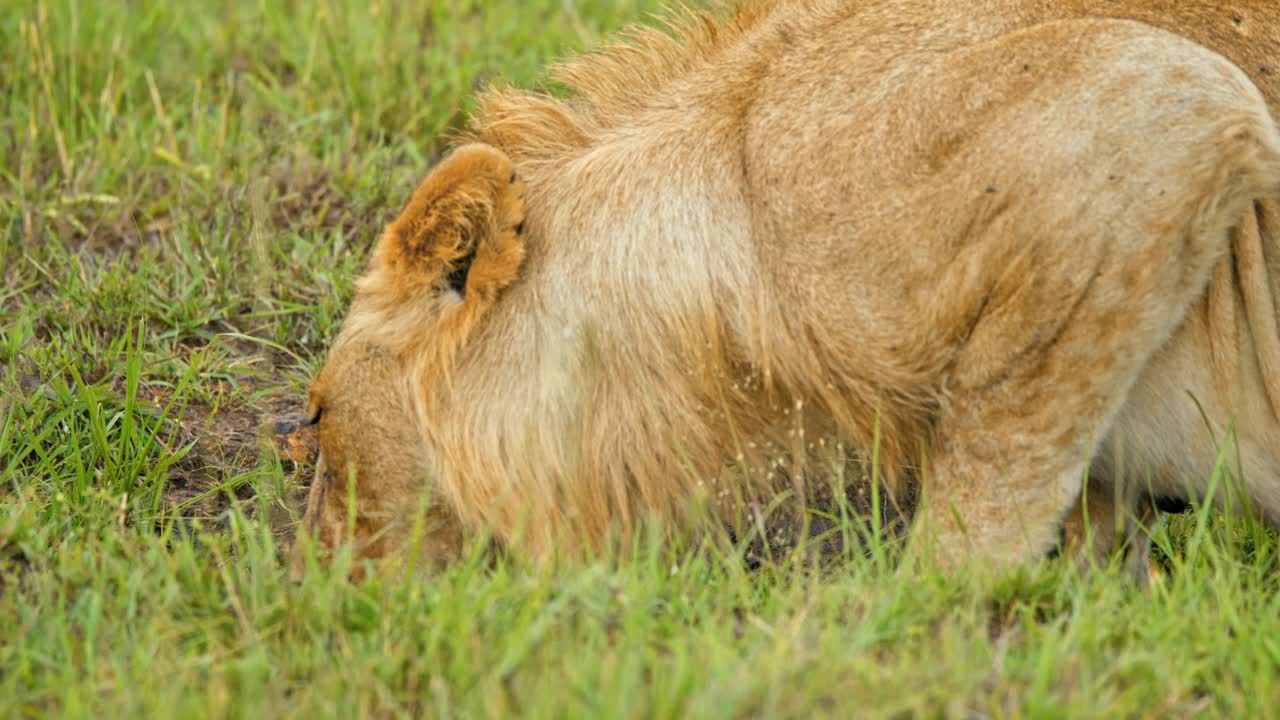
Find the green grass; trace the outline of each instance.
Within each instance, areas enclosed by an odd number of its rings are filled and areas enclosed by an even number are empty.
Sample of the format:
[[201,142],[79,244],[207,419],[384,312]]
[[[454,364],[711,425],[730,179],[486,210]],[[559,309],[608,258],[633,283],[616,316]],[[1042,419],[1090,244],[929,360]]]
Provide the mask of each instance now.
[[1163,575],[1144,593],[1113,572],[1081,577],[1057,561],[1000,576],[956,580],[894,574],[892,564],[850,557],[818,572],[793,559],[755,571],[711,548],[642,545],[633,559],[537,570],[507,558],[491,568],[477,557],[438,577],[349,585],[338,568],[291,583],[280,560],[305,472],[257,439],[258,424],[295,405],[335,333],[373,236],[439,152],[439,134],[462,123],[474,88],[490,79],[538,84],[546,61],[587,45],[657,5],[653,0],[530,0],[522,3],[269,0],[209,3],[0,0],[0,385],[0,717],[286,716],[832,717],[1275,717],[1280,715],[1280,542],[1254,519],[1204,512],[1178,517],[1156,536]]

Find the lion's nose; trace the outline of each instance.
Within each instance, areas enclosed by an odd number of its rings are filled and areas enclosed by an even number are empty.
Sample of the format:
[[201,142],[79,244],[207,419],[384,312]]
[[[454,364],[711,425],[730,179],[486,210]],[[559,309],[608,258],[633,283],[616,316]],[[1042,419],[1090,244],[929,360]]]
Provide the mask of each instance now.
[[271,438],[282,457],[299,464],[308,464],[314,460],[318,452],[319,434],[318,429],[303,415],[296,412],[278,417],[271,425]]

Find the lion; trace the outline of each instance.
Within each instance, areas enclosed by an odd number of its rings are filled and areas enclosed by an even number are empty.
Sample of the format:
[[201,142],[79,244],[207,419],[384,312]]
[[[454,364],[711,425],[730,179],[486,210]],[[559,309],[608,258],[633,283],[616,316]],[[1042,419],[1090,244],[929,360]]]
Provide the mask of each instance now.
[[[1272,295],[1280,234],[1280,28],[1265,0],[1187,3],[1170,0],[866,0],[772,0],[745,5],[725,21],[674,18],[671,33],[633,27],[621,42],[558,68],[567,98],[501,87],[482,94],[467,137],[422,180],[403,212],[384,229],[309,399],[322,450],[301,530],[327,549],[347,543],[373,563],[448,565],[481,535],[534,558],[598,553],[642,524],[679,532],[755,512],[778,497],[809,494],[844,447],[871,459],[871,477],[891,491],[917,481],[921,494],[909,552],[944,569],[1025,564],[1057,548],[1062,530],[1083,559],[1130,534],[1147,496],[1203,497],[1224,428],[1235,420],[1250,496],[1273,523],[1280,519],[1280,432],[1276,382],[1280,350]],[[1139,492],[1126,478],[1131,466],[1150,476]]]

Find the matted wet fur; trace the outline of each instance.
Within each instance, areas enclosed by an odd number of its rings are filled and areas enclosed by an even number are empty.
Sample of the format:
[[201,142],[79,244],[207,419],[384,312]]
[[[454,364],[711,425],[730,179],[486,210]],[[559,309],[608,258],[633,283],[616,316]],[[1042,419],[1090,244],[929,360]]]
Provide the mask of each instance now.
[[[859,449],[891,487],[915,477],[924,491],[916,538],[943,565],[1027,562],[1054,546],[1064,519],[1072,545],[1095,533],[1103,546],[1130,532],[1138,495],[1123,478],[1140,466],[1157,494],[1198,498],[1209,478],[1222,428],[1237,419],[1250,491],[1270,519],[1280,520],[1280,429],[1275,412],[1280,355],[1272,297],[1280,190],[1279,24],[1263,2],[957,0],[779,1],[750,4],[722,23],[693,15],[672,20],[672,32],[635,28],[618,44],[564,66],[555,75],[574,92],[567,99],[507,88],[482,95],[470,139],[427,175],[402,215],[385,231],[311,397],[323,454],[304,524],[325,547],[353,540],[362,558],[399,558],[409,537],[425,538],[415,549],[435,564],[448,562],[479,531],[534,557],[594,551],[644,520],[675,530],[713,518],[729,523],[781,494],[810,498],[845,445]],[[1095,456],[1088,503],[1080,503],[1083,471]]]

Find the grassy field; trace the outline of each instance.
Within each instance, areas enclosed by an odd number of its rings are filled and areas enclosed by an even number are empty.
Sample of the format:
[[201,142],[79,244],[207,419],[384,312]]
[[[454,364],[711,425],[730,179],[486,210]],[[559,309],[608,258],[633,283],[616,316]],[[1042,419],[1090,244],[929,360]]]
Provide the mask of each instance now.
[[536,85],[548,60],[596,42],[622,23],[654,8],[651,0],[468,1],[242,0],[214,3],[0,0],[0,333],[0,717],[398,716],[673,717],[1280,717],[1280,543],[1254,520],[1204,511],[1177,517],[1156,535],[1159,574],[1148,592],[1135,589],[1114,572],[1081,577],[1057,561],[1000,577],[959,580],[895,575],[891,561],[851,557],[819,572],[794,559],[755,569],[705,548],[648,547],[631,560],[536,570],[505,559],[492,568],[476,559],[434,578],[349,585],[339,571],[290,582],[280,559],[307,470],[262,438],[260,424],[295,407],[336,330],[373,237],[439,152],[439,134],[463,123],[473,89],[494,78]]

